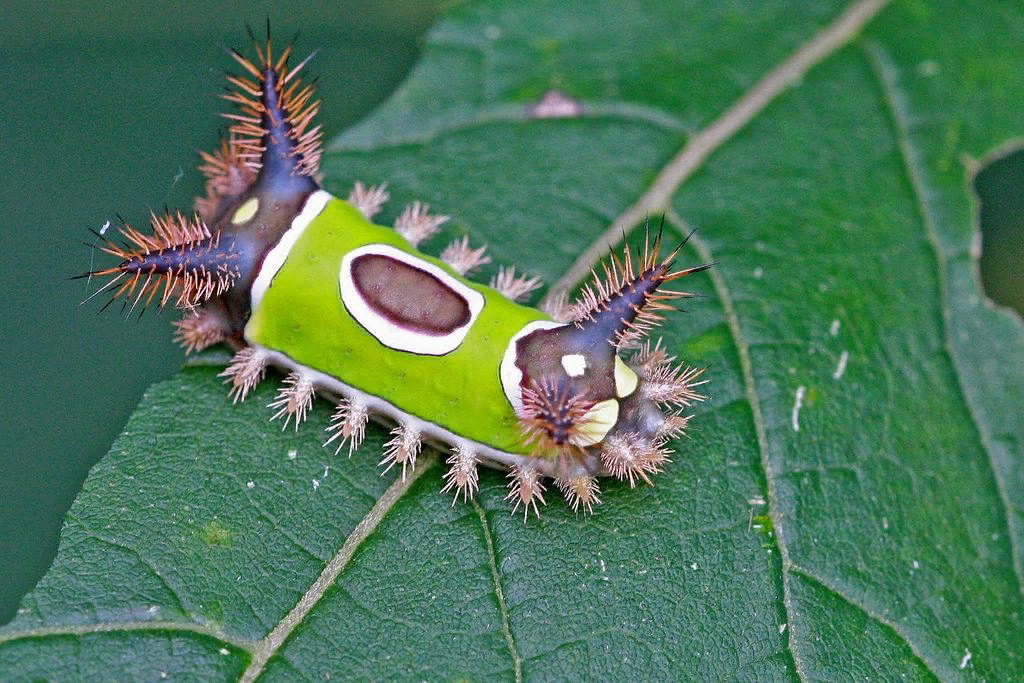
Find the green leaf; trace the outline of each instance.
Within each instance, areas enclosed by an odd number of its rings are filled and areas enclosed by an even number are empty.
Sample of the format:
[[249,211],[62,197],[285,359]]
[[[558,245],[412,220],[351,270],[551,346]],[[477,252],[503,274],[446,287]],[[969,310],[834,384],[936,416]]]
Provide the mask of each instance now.
[[[421,63],[386,107],[330,144],[324,166],[326,188],[343,195],[354,180],[388,183],[398,206],[417,198],[454,217],[448,233],[426,246],[433,251],[466,230],[495,258],[572,288],[611,242],[662,211],[674,238],[699,227],[680,261],[719,261],[694,287],[704,295],[662,328],[669,348],[708,370],[708,394],[667,472],[649,489],[608,482],[593,517],[576,517],[552,495],[539,522],[509,515],[502,475],[483,472],[477,502],[450,506],[436,456],[426,455],[405,483],[376,471],[385,432],[375,428],[350,461],[320,447],[330,407],[322,403],[297,434],[266,423],[275,381],[266,381],[244,405],[233,406],[211,368],[195,367],[151,389],[106,458],[94,469],[66,521],[57,561],[0,636],[0,679],[23,679],[294,678],[718,679],[871,678],[1008,680],[1024,672],[1024,329],[1019,318],[986,303],[974,274],[975,211],[967,177],[985,155],[1024,133],[1024,11],[1011,2],[961,3],[919,0],[899,3],[592,3],[576,14],[559,3],[481,2],[452,9],[429,34]],[[533,106],[552,90],[582,104],[582,115],[537,120]]]

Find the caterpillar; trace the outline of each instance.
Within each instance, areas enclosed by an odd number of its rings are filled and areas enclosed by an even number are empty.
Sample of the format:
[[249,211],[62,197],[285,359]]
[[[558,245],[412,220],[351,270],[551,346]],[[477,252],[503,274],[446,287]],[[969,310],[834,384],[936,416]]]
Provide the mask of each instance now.
[[687,427],[686,409],[700,399],[701,370],[678,363],[660,343],[646,339],[676,300],[694,295],[665,286],[711,265],[672,270],[680,247],[661,257],[661,231],[633,255],[628,247],[613,255],[571,305],[563,298],[543,310],[519,304],[541,285],[539,280],[502,267],[487,287],[465,277],[491,260],[483,247],[472,248],[466,236],[451,243],[436,259],[416,249],[448,219],[416,201],[402,212],[391,229],[371,222],[389,197],[385,186],[367,187],[357,181],[346,200],[330,195],[319,183],[322,129],[315,121],[321,103],[300,75],[313,55],[291,67],[292,46],[275,55],[268,31],[265,42],[253,38],[254,59],[229,50],[239,73],[228,73],[229,133],[214,152],[201,152],[199,170],[205,177],[205,196],[196,198],[193,213],[153,213],[151,234],[122,224],[120,242],[98,233],[96,247],[119,261],[81,275],[106,279],[93,296],[105,292],[128,312],[154,304],[182,309],[175,336],[189,354],[223,342],[236,353],[222,374],[233,402],[243,401],[271,367],[285,374],[270,417],[298,430],[318,395],[336,403],[324,444],[352,454],[362,442],[369,418],[394,426],[379,463],[385,471],[400,467],[403,479],[426,444],[447,452],[443,491],[468,502],[478,489],[478,465],[507,470],[511,511],[537,514],[552,479],[573,510],[591,512],[600,499],[598,476],[612,476],[634,487],[662,470],[672,454],[669,443]]

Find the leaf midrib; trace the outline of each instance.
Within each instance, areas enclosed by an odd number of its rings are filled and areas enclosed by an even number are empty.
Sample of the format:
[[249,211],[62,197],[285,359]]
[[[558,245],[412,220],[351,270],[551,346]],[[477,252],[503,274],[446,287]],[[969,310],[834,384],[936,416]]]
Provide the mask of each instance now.
[[543,301],[547,303],[566,292],[589,275],[610,246],[615,244],[648,216],[665,212],[671,199],[683,182],[697,170],[708,156],[729,140],[791,85],[799,80],[814,66],[849,43],[870,20],[892,0],[857,0],[849,5],[837,19],[816,34],[788,58],[770,70],[749,90],[706,127],[692,135],[683,147],[656,176],[645,193],[613,221],[612,225],[587,248],[567,271],[549,290]]

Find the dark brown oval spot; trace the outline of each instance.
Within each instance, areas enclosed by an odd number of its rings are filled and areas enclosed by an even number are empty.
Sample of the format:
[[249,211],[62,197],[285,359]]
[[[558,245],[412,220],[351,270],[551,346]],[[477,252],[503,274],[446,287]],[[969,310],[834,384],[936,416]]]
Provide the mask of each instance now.
[[471,319],[471,311],[466,300],[435,276],[425,271],[390,257],[377,254],[366,254],[353,259],[351,267],[352,278],[357,291],[374,311],[394,324],[417,333],[435,336],[444,336],[467,324]]

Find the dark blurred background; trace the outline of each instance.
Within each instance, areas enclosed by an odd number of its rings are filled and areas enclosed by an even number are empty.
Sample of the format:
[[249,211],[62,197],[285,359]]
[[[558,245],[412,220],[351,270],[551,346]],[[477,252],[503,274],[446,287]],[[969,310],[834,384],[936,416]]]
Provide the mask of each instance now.
[[[0,420],[4,444],[0,451],[0,624],[12,618],[18,601],[42,575],[55,553],[61,520],[92,464],[106,452],[147,385],[173,375],[184,357],[171,341],[169,314],[124,322],[114,310],[98,314],[99,302],[78,306],[88,293],[84,282],[66,279],[90,268],[89,228],[97,229],[119,212],[129,223],[145,226],[148,208],[188,207],[201,186],[193,150],[213,147],[223,123],[215,114],[226,109],[216,96],[223,86],[222,72],[230,63],[220,46],[247,48],[246,21],[261,35],[268,16],[281,44],[299,32],[297,56],[321,48],[309,74],[322,76],[317,87],[324,102],[321,120],[329,138],[371,111],[403,80],[416,59],[421,36],[439,10],[440,0],[403,0],[288,3],[288,9],[233,1],[159,6],[77,0],[45,6],[30,0],[7,0],[0,28],[0,81],[5,99],[0,124],[0,232],[3,236],[0,300],[3,349],[2,380],[6,395]],[[1004,157],[978,176],[982,218],[986,223],[984,279],[994,299],[1024,310],[1021,264],[1024,254],[1024,153]]]
[[231,1],[165,4],[76,0],[58,3],[6,0],[0,27],[0,81],[4,102],[0,119],[0,231],[3,247],[0,257],[0,327],[5,358],[0,371],[4,395],[0,424],[0,625],[12,619],[17,603],[45,571],[56,550],[61,521],[89,469],[108,449],[147,385],[173,375],[184,357],[169,338],[172,315],[148,315],[126,322],[112,309],[98,315],[102,301],[78,306],[87,294],[86,284],[67,277],[90,269],[89,228],[98,229],[118,212],[131,224],[147,226],[149,208],[178,207],[188,209],[202,185],[193,150],[212,148],[224,123],[216,114],[227,109],[217,96],[231,62],[221,47],[249,48],[246,22],[262,37],[267,19],[281,48],[298,33],[297,57],[321,49],[307,73],[321,77],[317,86],[324,103],[320,119],[329,138],[374,109],[404,79],[417,57],[423,32],[431,25],[441,3],[437,0],[362,0],[268,4]]
[[1019,148],[1005,155],[997,154],[975,175],[974,186],[979,202],[979,218],[982,228],[982,258],[980,264],[980,274],[986,293],[994,302],[1013,308],[1024,316],[1024,149]]

